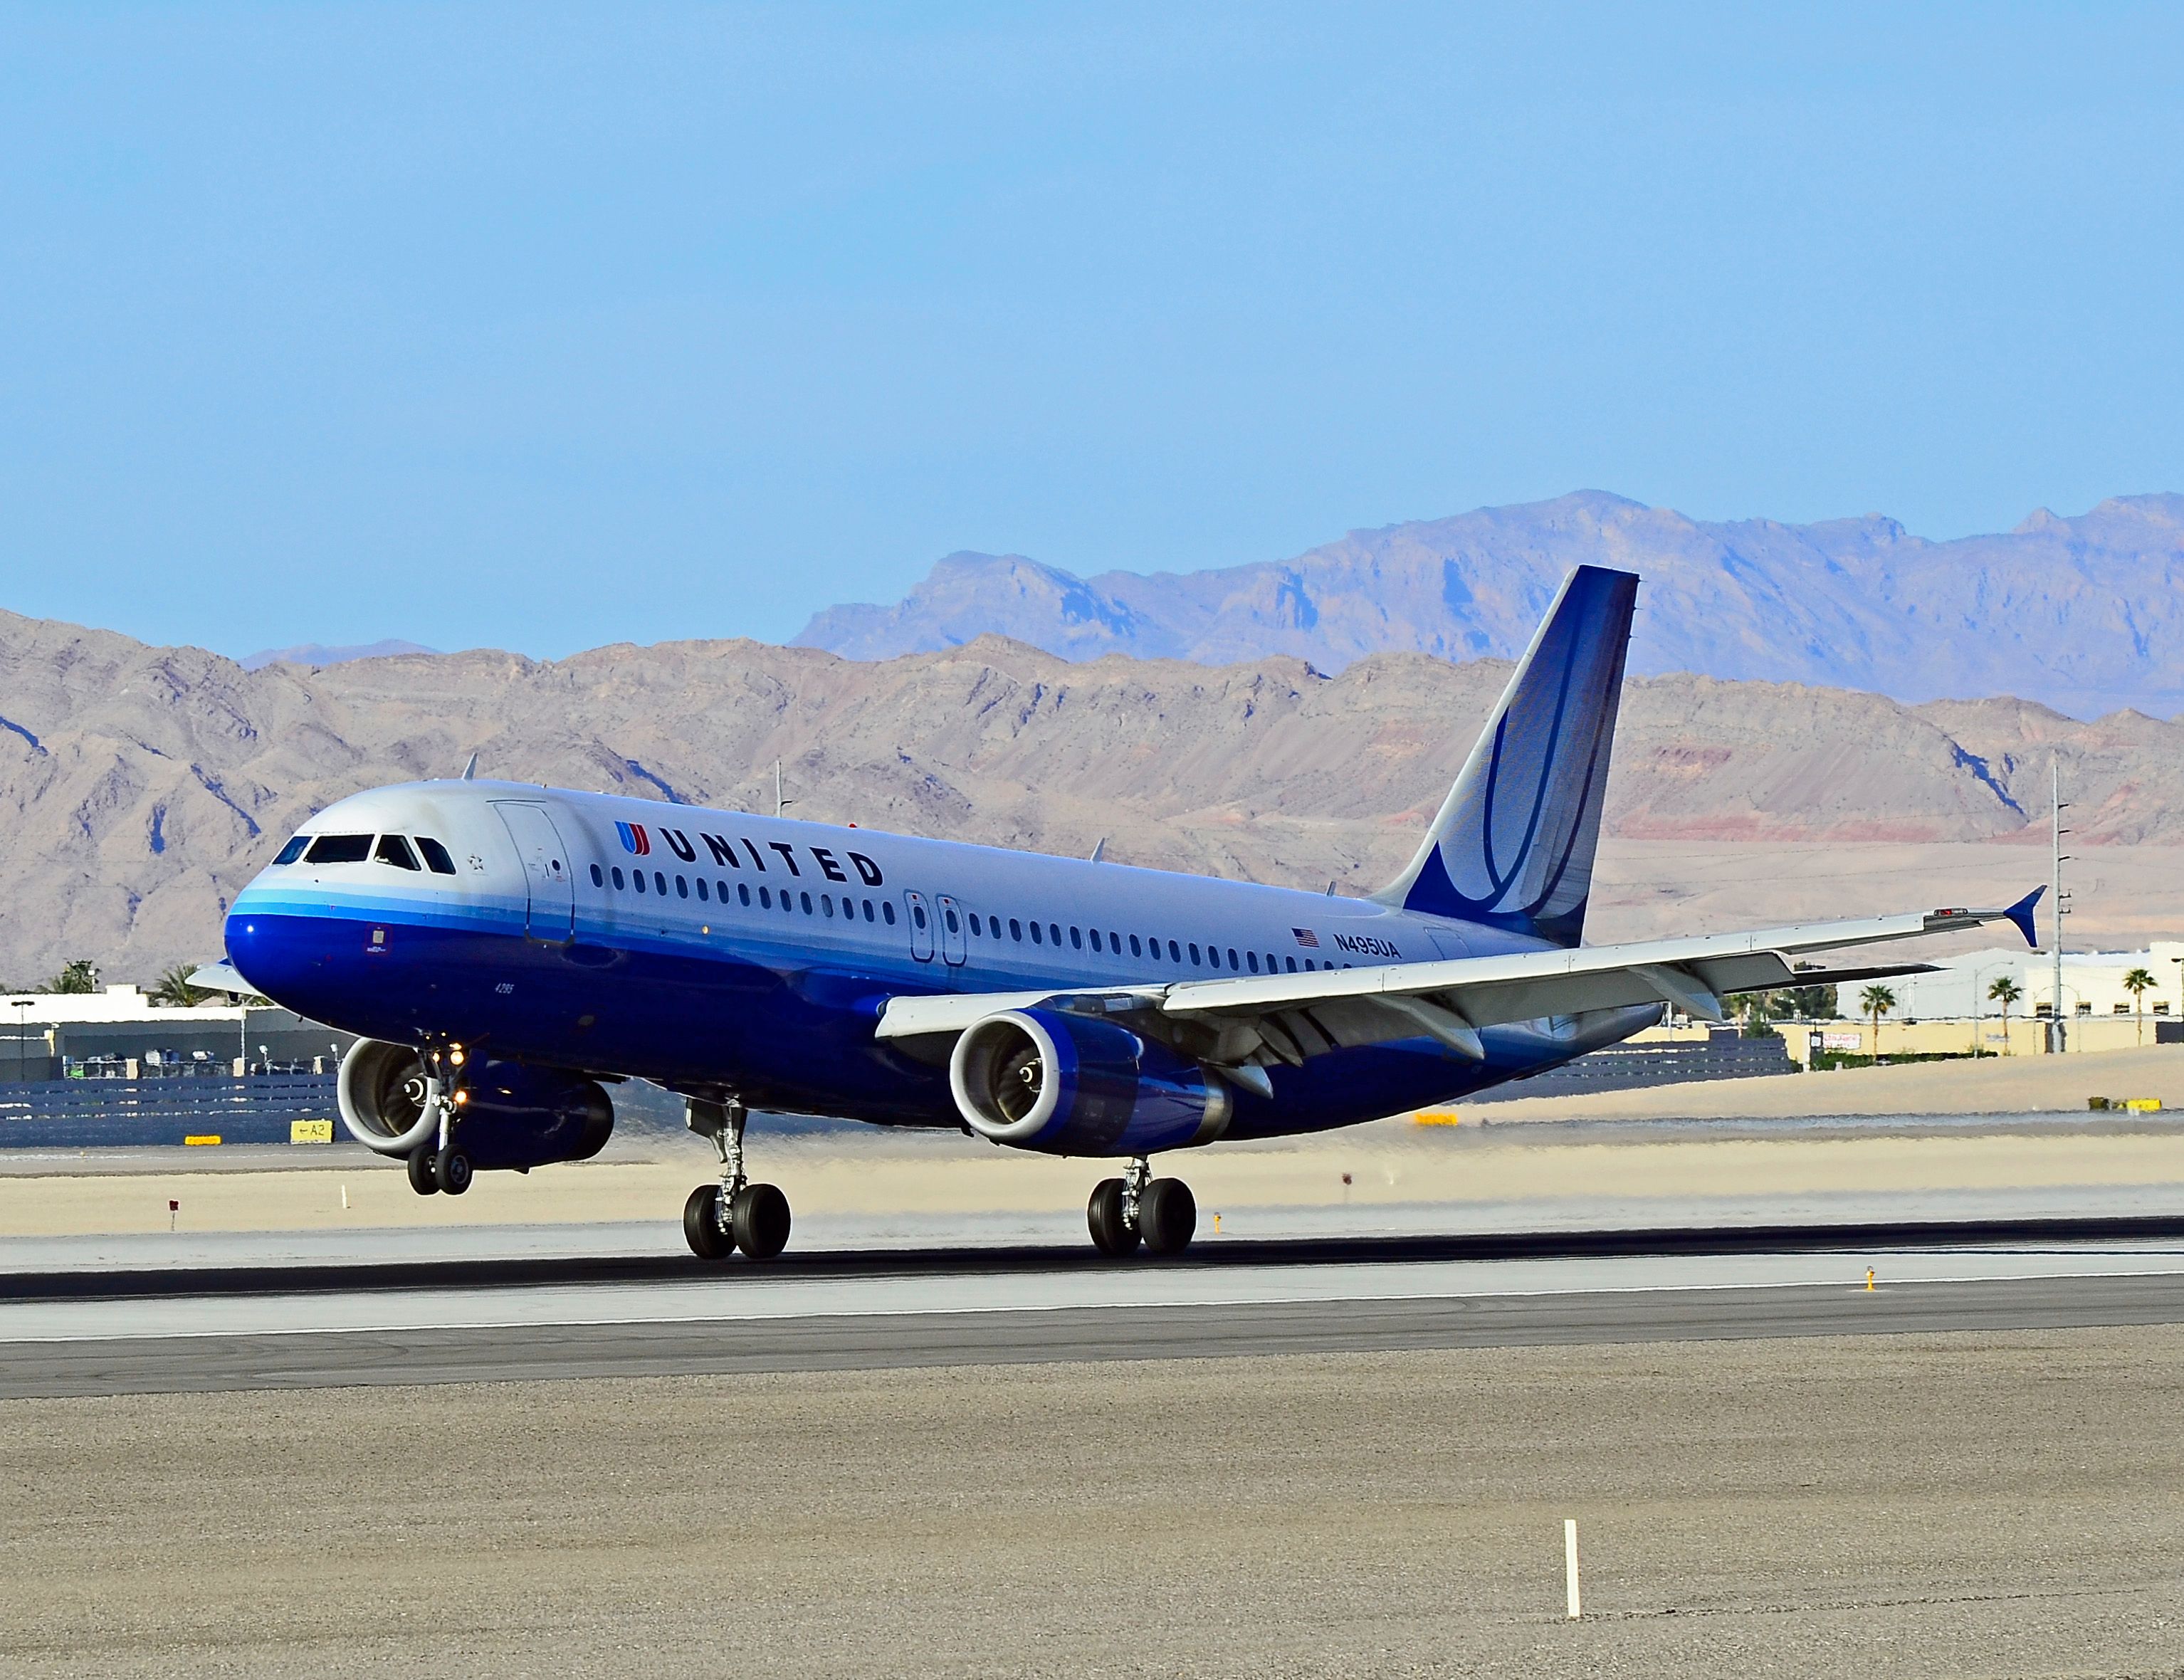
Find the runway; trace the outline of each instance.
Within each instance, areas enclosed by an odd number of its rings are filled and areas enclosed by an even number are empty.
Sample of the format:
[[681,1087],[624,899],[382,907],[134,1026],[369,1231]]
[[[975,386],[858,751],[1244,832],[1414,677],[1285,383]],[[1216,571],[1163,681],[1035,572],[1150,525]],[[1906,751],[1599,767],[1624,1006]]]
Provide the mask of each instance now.
[[645,1255],[575,1254],[500,1260],[380,1260],[369,1264],[51,1270],[0,1277],[0,1398],[1017,1364],[2184,1323],[2184,1219],[2026,1219],[1391,1238],[1304,1238],[1203,1244],[1181,1262],[1106,1262],[1078,1246],[814,1252],[763,1266]]
[[0,1399],[543,1380],[842,1371],[1828,1336],[2064,1329],[2184,1322],[2184,1274],[2157,1272],[1914,1282],[1867,1291],[1856,1285],[1630,1290],[1519,1295],[1229,1302],[1195,1305],[650,1321],[404,1327],[398,1329],[48,1341],[5,1345]]

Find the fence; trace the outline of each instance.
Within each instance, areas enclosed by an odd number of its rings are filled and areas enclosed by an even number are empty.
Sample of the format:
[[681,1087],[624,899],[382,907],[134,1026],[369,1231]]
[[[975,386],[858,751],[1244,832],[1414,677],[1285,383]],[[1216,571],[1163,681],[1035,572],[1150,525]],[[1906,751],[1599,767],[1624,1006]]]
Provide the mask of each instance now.
[[1628,1090],[1668,1084],[1791,1073],[1797,1071],[1781,1037],[1746,1037],[1732,1031],[1721,1031],[1704,1043],[1626,1043],[1592,1052],[1558,1068],[1482,1092],[1467,1099],[1473,1104],[1521,1098],[1577,1095],[1594,1092]]
[[0,1085],[0,1148],[71,1149],[181,1144],[191,1137],[218,1137],[225,1143],[289,1143],[293,1121],[337,1119],[336,1075],[268,1075],[234,1077],[73,1078]]

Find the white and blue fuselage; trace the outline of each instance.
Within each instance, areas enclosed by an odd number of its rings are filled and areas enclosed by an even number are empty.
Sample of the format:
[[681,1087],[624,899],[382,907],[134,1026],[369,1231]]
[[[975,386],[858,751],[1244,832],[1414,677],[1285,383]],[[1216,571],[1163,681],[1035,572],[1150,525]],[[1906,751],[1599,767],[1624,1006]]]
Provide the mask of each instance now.
[[[764,816],[509,783],[463,780],[390,786],[345,798],[317,815],[233,903],[225,933],[232,965],[254,987],[296,1011],[369,1038],[421,1045],[458,1043],[502,1058],[593,1075],[631,1076],[754,1106],[911,1126],[961,1126],[945,1066],[874,1032],[889,1000],[950,993],[1064,992],[1426,961],[1543,948],[1549,942],[1519,931],[1359,899]],[[1458,1055],[1427,1032],[1270,1067],[1263,1089],[1239,1089],[1223,1136],[1236,1138],[1321,1131],[1449,1099],[1563,1062],[1658,1019],[1658,1009],[1639,1007],[1499,1026],[1485,1032],[1485,1060]]]

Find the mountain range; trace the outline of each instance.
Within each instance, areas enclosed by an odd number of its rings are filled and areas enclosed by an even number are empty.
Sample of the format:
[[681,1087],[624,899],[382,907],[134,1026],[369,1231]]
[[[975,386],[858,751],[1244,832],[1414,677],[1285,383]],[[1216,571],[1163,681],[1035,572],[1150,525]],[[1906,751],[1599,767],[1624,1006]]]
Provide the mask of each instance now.
[[1643,578],[1630,669],[1641,676],[1673,672],[1870,690],[1911,703],[2014,695],[2083,718],[2129,707],[2168,717],[2184,709],[2184,495],[2115,498],[2074,519],[2039,509],[2009,532],[1931,542],[1878,515],[1800,526],[1762,520],[1708,523],[1598,492],[1359,531],[1292,559],[1184,574],[1112,571],[1086,579],[1020,555],[950,554],[900,604],[834,606],[815,615],[795,643],[865,660],[939,650],[996,632],[1076,661],[1112,653],[1221,665],[1284,654],[1332,674],[1372,654],[1407,650],[1457,660],[1519,653],[1568,568],[1585,562],[1636,570]]
[[[456,774],[473,751],[485,776],[769,811],[779,759],[796,816],[1084,855],[1104,836],[1112,860],[1358,892],[1381,884],[1407,860],[1508,674],[1507,662],[1377,653],[1330,675],[1285,654],[1223,665],[1109,658],[1078,663],[1000,637],[878,662],[738,640],[607,647],[554,662],[485,651],[245,669],[220,654],[0,612],[0,805],[9,815],[0,856],[0,978],[28,982],[82,956],[122,979],[217,953],[225,906],[298,823],[338,797],[384,782]],[[1827,876],[1815,914],[1895,908],[1914,887],[1842,854],[1851,843],[1975,843],[1964,898],[2044,876],[2048,764],[2061,757],[2078,848],[2184,843],[2184,726],[2126,711],[2082,723],[2025,700],[1905,704],[1847,689],[1669,674],[1630,682],[1609,789],[1607,848],[1688,847],[1683,876],[1646,875],[1615,907],[1619,937],[1774,915],[1787,898],[1778,885],[1693,902],[1736,872],[1724,860],[1835,848],[1801,873]]]

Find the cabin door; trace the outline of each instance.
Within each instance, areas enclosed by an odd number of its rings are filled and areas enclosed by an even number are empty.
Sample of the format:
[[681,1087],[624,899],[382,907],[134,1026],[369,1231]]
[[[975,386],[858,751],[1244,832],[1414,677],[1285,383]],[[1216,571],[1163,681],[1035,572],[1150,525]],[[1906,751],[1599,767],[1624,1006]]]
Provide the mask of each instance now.
[[932,915],[923,894],[913,890],[906,890],[903,895],[908,915],[911,954],[916,961],[929,962],[934,955],[934,937]]
[[555,826],[543,805],[495,802],[494,806],[510,834],[523,864],[528,894],[526,932],[533,939],[566,944],[573,937],[574,871]]

